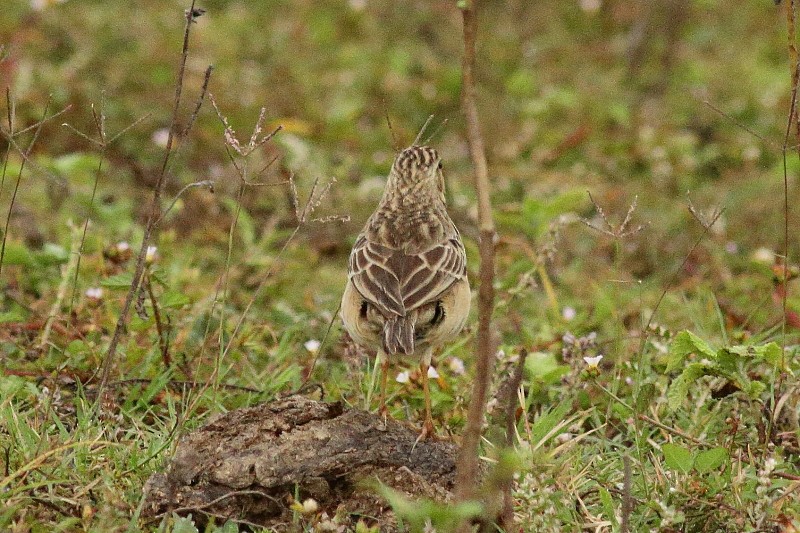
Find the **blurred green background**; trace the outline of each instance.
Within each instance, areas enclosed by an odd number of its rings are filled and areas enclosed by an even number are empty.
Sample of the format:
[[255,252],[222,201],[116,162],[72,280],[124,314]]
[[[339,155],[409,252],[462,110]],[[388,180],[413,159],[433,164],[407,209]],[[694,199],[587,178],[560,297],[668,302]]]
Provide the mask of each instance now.
[[[617,365],[616,387],[628,373],[648,376],[651,368],[634,371],[641,329],[666,290],[654,322],[673,332],[687,327],[713,341],[772,339],[783,316],[775,268],[784,245],[783,142],[790,105],[790,76],[784,7],[767,0],[636,0],[498,1],[481,1],[477,66],[478,104],[487,149],[498,232],[496,332],[504,355],[537,345],[541,352],[530,365],[530,404],[545,408],[572,391],[560,378],[571,363],[550,343],[568,332],[597,334],[600,352]],[[343,338],[336,323],[315,364],[315,341],[324,338],[341,296],[350,245],[379,199],[394,153],[411,143],[430,115],[435,115],[426,134],[444,158],[450,210],[467,243],[471,279],[477,279],[476,207],[460,105],[462,44],[460,14],[455,1],[302,0],[261,2],[208,0],[197,5],[207,11],[193,23],[178,129],[189,123],[207,66],[214,65],[209,91],[241,142],[246,144],[264,107],[264,133],[282,124],[283,131],[247,158],[249,184],[243,184],[231,159],[244,163],[226,144],[223,124],[207,98],[191,131],[178,138],[161,207],[165,209],[188,183],[213,179],[214,191],[199,186],[185,191],[162,221],[153,242],[159,254],[149,270],[169,326],[168,337],[176,366],[166,375],[152,312],[133,313],[114,375],[163,382],[172,377],[204,381],[216,371],[221,382],[257,388],[265,398],[298,386],[306,373],[325,384],[328,396],[364,405],[366,354]],[[2,125],[8,131],[9,101],[16,131],[36,123],[45,111],[69,110],[43,127],[23,173],[10,221],[0,285],[0,361],[10,376],[41,376],[66,370],[90,381],[100,365],[121,306],[132,262],[113,255],[121,241],[138,250],[169,127],[187,3],[168,0],[6,0],[0,10]],[[469,394],[470,381],[455,370],[447,374],[453,388],[434,390],[436,420],[457,434]],[[798,257],[797,156],[791,148],[787,155],[790,257]],[[5,221],[21,164],[19,154],[0,139],[7,166],[0,192],[0,217]],[[335,180],[310,220],[293,236],[297,223],[290,177],[295,181],[300,204]],[[97,138],[93,112],[104,116],[109,137],[144,116],[102,153],[72,128]],[[73,302],[68,258],[90,218]],[[471,327],[439,360],[472,362]],[[790,291],[788,333],[795,338],[800,300]],[[56,301],[55,326],[48,343],[41,344],[41,328]],[[123,400],[145,411],[157,394],[150,390]],[[395,393],[420,407],[420,390],[394,383]],[[210,413],[249,402],[215,398],[204,405]],[[138,485],[117,511],[124,517],[138,504]],[[663,366],[666,348],[653,344],[653,364]],[[239,329],[237,323],[253,297],[255,301]],[[30,132],[16,138],[23,147],[32,140]],[[218,356],[235,333],[231,352]],[[402,417],[406,410],[396,403],[392,415]],[[589,395],[574,400],[585,409]],[[703,227],[723,208],[712,227]],[[101,298],[86,293],[102,287]]]
[[[706,216],[719,207],[727,211],[678,274],[690,288],[703,278],[728,298],[750,300],[735,283],[739,273],[764,274],[751,260],[756,249],[778,252],[782,245],[782,140],[789,100],[784,11],[769,2],[688,1],[628,2],[585,0],[578,2],[484,2],[478,56],[479,102],[501,232],[499,279],[510,285],[530,258],[521,243],[535,251],[547,243],[549,229],[558,228],[559,239],[547,264],[562,299],[589,309],[593,291],[619,276],[651,283],[656,293],[674,273],[703,229],[686,209],[688,199]],[[315,179],[338,179],[320,213],[350,215],[351,223],[315,225],[300,233],[292,259],[317,265],[323,280],[341,281],[349,244],[379,197],[384,176],[396,150],[410,143],[429,115],[435,115],[429,134],[447,120],[432,142],[445,156],[453,215],[468,237],[475,237],[474,200],[460,108],[461,17],[452,2],[351,2],[208,2],[193,28],[180,124],[186,124],[208,65],[214,65],[210,88],[222,112],[245,142],[263,105],[268,128],[282,123],[284,131],[255,155],[264,161],[281,156],[257,181],[279,183],[293,173],[303,197]],[[109,132],[118,131],[146,113],[149,117],[110,146],[93,211],[94,230],[89,232],[89,251],[111,239],[135,239],[148,195],[161,161],[181,44],[183,2],[14,1],[0,13],[0,41],[6,44],[0,79],[15,100],[17,128],[34,123],[52,95],[51,111],[70,105],[70,111],[45,127],[33,153],[41,169],[28,169],[8,237],[38,246],[51,241],[67,249],[65,220],[86,217],[98,151],[60,123],[94,135],[91,106],[103,105]],[[239,183],[225,152],[221,123],[207,102],[170,168],[168,198],[192,181],[214,179],[216,194],[199,189],[187,192],[161,227],[162,253],[202,268],[197,276],[209,275],[225,242]],[[252,221],[251,240],[292,225],[291,201],[285,187],[247,187],[241,202]],[[620,241],[576,223],[578,214],[602,226],[587,190],[617,224],[637,196],[639,205],[630,226],[644,229]],[[797,159],[789,156],[790,191],[793,199]],[[2,205],[8,206],[10,181],[5,182]],[[322,305],[333,312],[335,294]]]

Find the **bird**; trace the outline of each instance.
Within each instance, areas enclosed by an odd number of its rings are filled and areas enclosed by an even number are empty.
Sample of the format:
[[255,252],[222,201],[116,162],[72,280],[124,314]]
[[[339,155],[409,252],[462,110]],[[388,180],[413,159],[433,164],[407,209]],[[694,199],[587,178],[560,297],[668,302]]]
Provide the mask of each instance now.
[[381,369],[379,412],[387,416],[386,393],[389,365],[394,359],[413,358],[419,360],[425,400],[425,418],[419,440],[436,437],[432,416],[428,373],[434,350],[456,337],[464,327],[469,314],[471,294],[467,273],[466,251],[459,232],[447,211],[442,160],[436,150],[427,146],[412,145],[399,153],[392,164],[381,199],[354,243],[348,262],[348,276],[341,304],[341,316],[344,327],[356,344],[376,350]]

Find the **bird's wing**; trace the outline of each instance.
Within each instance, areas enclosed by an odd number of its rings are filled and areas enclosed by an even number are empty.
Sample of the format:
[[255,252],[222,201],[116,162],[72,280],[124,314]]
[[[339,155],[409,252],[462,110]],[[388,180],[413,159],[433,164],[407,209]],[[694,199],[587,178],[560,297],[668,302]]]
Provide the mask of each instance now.
[[407,254],[402,251],[371,242],[363,234],[354,245],[349,264],[350,278],[361,295],[375,306],[386,316],[405,316],[407,312],[434,301],[456,281],[466,277],[466,256],[464,247],[457,235],[416,254]]
[[362,297],[375,306],[385,316],[405,316],[405,309],[398,276],[387,266],[394,253],[394,249],[368,240],[365,235],[360,235],[355,244],[350,255],[349,266],[349,277]]

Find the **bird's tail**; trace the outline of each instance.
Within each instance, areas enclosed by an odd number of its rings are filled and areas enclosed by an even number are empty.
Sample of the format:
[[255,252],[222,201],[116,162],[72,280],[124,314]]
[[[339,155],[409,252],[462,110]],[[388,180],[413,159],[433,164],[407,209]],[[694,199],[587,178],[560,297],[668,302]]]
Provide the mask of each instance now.
[[392,355],[399,353],[405,355],[410,355],[414,353],[415,321],[415,317],[412,313],[412,315],[393,317],[386,321],[384,327],[383,349],[387,354]]

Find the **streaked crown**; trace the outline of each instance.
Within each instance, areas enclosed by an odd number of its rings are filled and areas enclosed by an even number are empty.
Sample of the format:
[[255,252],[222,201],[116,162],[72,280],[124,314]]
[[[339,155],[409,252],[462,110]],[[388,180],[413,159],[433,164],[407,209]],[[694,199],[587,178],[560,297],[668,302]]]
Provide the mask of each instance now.
[[393,170],[402,175],[407,176],[413,175],[420,171],[426,172],[434,165],[438,165],[440,160],[436,150],[427,146],[417,146],[415,145],[403,150],[396,158],[393,165]]

